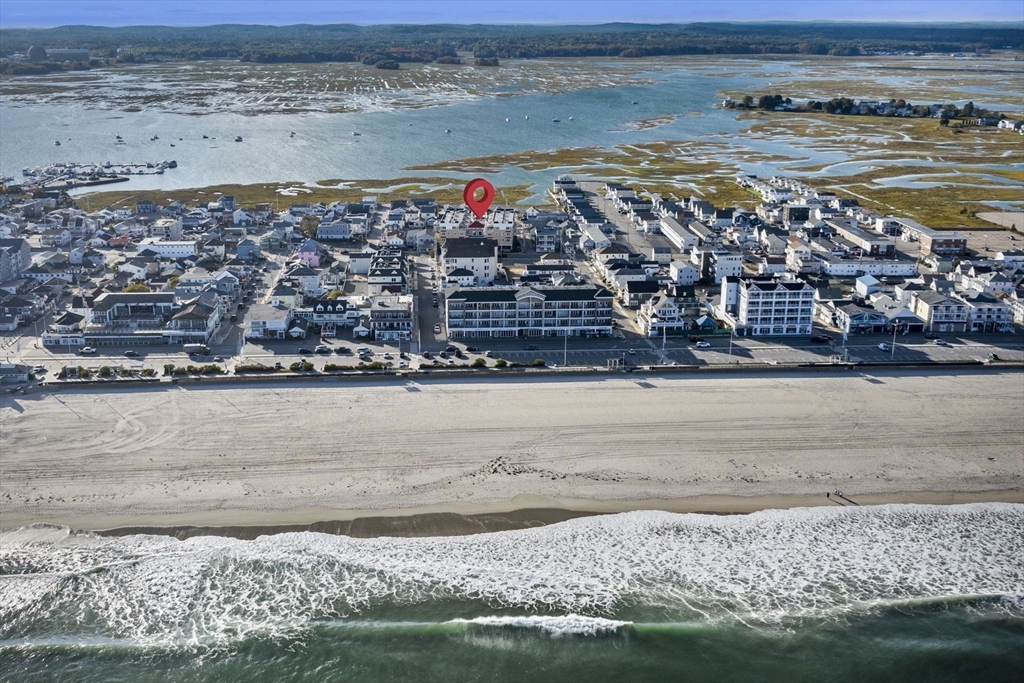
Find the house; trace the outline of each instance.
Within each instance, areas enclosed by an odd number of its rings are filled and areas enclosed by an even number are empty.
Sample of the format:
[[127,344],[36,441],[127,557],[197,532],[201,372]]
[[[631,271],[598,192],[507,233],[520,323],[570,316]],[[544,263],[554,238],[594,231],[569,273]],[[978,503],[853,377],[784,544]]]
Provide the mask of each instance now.
[[889,320],[883,312],[849,303],[844,305],[836,306],[832,311],[832,325],[845,334],[860,334],[881,333],[889,329]]
[[596,287],[488,287],[484,288],[456,288],[448,292],[445,298],[445,318],[449,338],[578,336],[591,337],[606,337],[612,335],[612,293],[605,289]]
[[777,256],[764,256],[757,259],[758,276],[776,276],[786,272],[786,258]]
[[369,328],[373,339],[384,341],[407,341],[411,339],[414,317],[413,304],[414,296],[382,296],[374,298],[371,304],[369,319]]
[[45,247],[61,249],[71,244],[71,234],[69,230],[65,228],[52,228],[42,231],[40,238],[41,246]]
[[650,257],[652,261],[661,265],[669,265],[672,260],[672,253],[670,248],[666,247],[650,247]]
[[255,221],[254,217],[247,212],[241,209],[235,209],[232,213],[232,225],[236,227],[250,227],[254,225]]
[[625,306],[632,308],[638,308],[644,303],[652,298],[660,291],[661,285],[657,280],[647,277],[643,279],[633,280],[626,281],[620,291],[620,298]]
[[320,268],[323,249],[319,242],[313,239],[308,239],[301,243],[292,258],[304,262],[309,266],[313,268]]
[[478,284],[489,284],[493,282],[497,274],[498,252],[498,243],[492,239],[482,238],[458,238],[446,240],[442,248],[441,255],[442,269],[445,277],[451,272],[457,269],[464,269],[472,272],[476,279]]
[[326,221],[326,219],[320,223],[317,229],[316,238],[319,240],[349,240],[352,236],[352,224],[344,220]]
[[598,227],[588,225],[582,227],[579,243],[580,250],[589,253],[597,249],[607,247],[611,245],[611,240]]
[[262,257],[260,245],[251,239],[246,238],[239,242],[236,246],[236,257],[243,261],[256,261]]
[[880,281],[871,275],[864,275],[857,278],[855,284],[855,290],[860,296],[865,297],[880,290]]
[[292,309],[288,305],[254,304],[250,307],[245,319],[245,339],[251,339],[278,340],[286,338]]
[[475,285],[477,279],[475,274],[471,271],[465,268],[456,268],[447,274],[447,281],[449,285],[453,284],[462,287],[469,287]]
[[669,272],[672,279],[676,284],[683,285],[692,285],[700,280],[700,272],[698,268],[688,262],[676,260],[671,262]]
[[15,363],[3,362],[0,365],[0,384],[6,385],[17,384],[24,384],[28,382],[31,371],[30,366]]
[[270,291],[267,297],[269,304],[273,306],[287,306],[289,310],[298,306],[302,303],[303,299],[302,293],[296,289],[285,284],[279,283]]
[[208,294],[184,302],[180,310],[173,314],[167,324],[164,333],[165,342],[169,344],[202,343],[210,343],[223,319],[225,308],[220,298],[212,294]]
[[307,305],[294,310],[295,316],[307,319],[315,326],[319,328],[323,336],[332,337],[336,336],[339,327],[352,327],[358,322],[360,315],[360,309],[352,302],[342,297],[334,298],[318,298]]
[[641,305],[637,317],[637,322],[644,336],[651,337],[656,337],[664,335],[674,335],[684,333],[693,327],[693,319],[685,315],[682,306],[678,305],[675,298],[664,292],[660,292]]
[[310,330],[310,322],[303,318],[295,318],[287,325],[287,337],[293,339],[305,339]]

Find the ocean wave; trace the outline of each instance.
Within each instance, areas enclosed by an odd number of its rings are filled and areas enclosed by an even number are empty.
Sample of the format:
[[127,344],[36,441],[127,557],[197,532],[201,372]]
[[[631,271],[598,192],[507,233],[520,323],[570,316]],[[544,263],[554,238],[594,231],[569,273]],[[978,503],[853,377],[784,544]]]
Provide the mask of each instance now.
[[[917,609],[920,602],[949,600],[976,610],[995,610],[1024,618],[1024,567],[1024,505],[977,504],[957,506],[891,506],[778,510],[732,516],[640,512],[580,518],[546,527],[462,537],[356,539],[308,532],[273,535],[248,541],[219,537],[197,537],[182,541],[162,536],[103,537],[52,527],[30,527],[0,534],[0,640],[69,634],[125,638],[142,643],[200,646],[299,633],[327,620],[414,620],[432,604],[443,613],[440,620],[462,619],[471,624],[560,630],[612,628],[639,614],[658,614],[663,621],[708,623],[725,620],[754,624],[806,618],[833,619],[884,609]],[[527,613],[523,616],[479,616],[490,611]]]
[[538,630],[554,636],[593,636],[614,633],[627,626],[631,626],[633,622],[612,620],[599,617],[591,617],[573,614],[558,616],[488,616],[469,619],[453,619],[447,623],[489,627]]

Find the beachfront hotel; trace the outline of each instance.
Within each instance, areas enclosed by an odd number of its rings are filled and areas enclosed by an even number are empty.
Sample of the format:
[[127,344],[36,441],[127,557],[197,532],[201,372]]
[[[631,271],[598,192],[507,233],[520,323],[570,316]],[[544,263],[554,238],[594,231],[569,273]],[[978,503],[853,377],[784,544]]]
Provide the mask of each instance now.
[[445,314],[449,338],[577,336],[590,337],[610,336],[612,332],[612,312],[613,294],[604,288],[596,287],[501,288],[487,287],[483,288],[457,288],[448,292],[445,298]]

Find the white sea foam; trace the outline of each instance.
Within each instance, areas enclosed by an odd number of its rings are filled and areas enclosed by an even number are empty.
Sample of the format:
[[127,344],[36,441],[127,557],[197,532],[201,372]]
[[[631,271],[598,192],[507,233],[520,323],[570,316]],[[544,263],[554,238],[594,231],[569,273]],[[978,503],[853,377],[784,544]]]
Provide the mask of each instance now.
[[50,633],[58,625],[77,624],[98,636],[116,636],[143,643],[200,644],[296,632],[321,620],[374,619],[379,608],[392,615],[409,605],[457,603],[535,613],[528,617],[484,617],[470,622],[558,628],[591,628],[636,610],[654,610],[676,621],[733,619],[765,623],[791,618],[829,618],[887,606],[912,605],[915,600],[994,595],[1012,598],[992,601],[993,607],[1021,616],[1024,591],[1024,505],[979,504],[947,507],[906,505],[800,509],[731,516],[684,515],[652,511],[582,518],[546,527],[464,537],[358,539],[314,533],[279,534],[250,541],[203,536],[183,541],[161,536],[104,537],[30,528],[0,535],[0,639],[16,639],[30,633]]
[[470,619],[454,619],[447,623],[462,623],[480,626],[531,629],[541,630],[555,636],[566,636],[579,635],[592,636],[617,632],[621,628],[632,624],[632,622],[611,620],[599,617],[591,617],[573,614],[561,616],[498,616],[478,617]]

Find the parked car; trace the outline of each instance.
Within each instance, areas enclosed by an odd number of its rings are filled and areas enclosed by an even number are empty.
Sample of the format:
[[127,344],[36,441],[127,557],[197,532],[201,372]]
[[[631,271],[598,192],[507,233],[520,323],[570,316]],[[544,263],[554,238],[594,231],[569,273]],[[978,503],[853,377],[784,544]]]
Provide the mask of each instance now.
[[538,350],[539,350],[540,347],[536,345],[528,345],[524,348],[529,351]]
[[79,353],[83,355],[95,355],[98,351],[93,347],[88,346],[84,346],[80,349]]
[[627,350],[628,355],[636,355],[636,353],[634,349],[631,348]]
[[950,345],[945,340],[940,338],[937,338],[932,342],[936,345],[945,346]]
[[441,327],[439,324],[435,324],[433,329],[434,331],[434,333],[440,333],[441,331]]
[[215,356],[213,360],[216,362],[221,363],[225,362],[225,360],[223,356]]
[[810,339],[812,343],[816,343],[820,344],[829,343],[832,341],[832,337],[824,334],[818,335],[813,335]]
[[357,353],[361,355],[368,355],[372,356],[373,354],[372,350],[367,347],[358,347],[356,350]]
[[890,346],[888,344],[884,343],[879,343],[877,346],[879,350],[884,351],[888,351],[890,350]]
[[315,346],[315,352],[319,354],[330,354],[331,350],[329,346],[322,344]]
[[303,347],[298,349],[298,353],[303,355],[307,355],[312,354],[312,351],[307,348]]
[[448,365],[455,365],[455,360],[453,359],[448,359]]
[[234,314],[232,314],[229,319],[229,321],[233,323],[238,321],[238,316]]
[[457,349],[458,348],[453,345],[450,344],[446,346],[445,351],[449,352],[450,353],[454,353]]
[[438,355],[442,358],[448,358],[448,352],[446,351],[441,351]]
[[478,347],[472,346],[467,346],[465,350],[468,352],[473,353],[479,353],[480,349]]
[[431,357],[431,355],[429,351],[425,351],[422,353],[422,357],[426,359],[430,359]]
[[392,354],[388,353],[386,353],[382,355],[385,360],[392,360],[393,358]]
[[486,357],[491,358],[493,357],[493,353],[491,350],[487,350],[484,354]]
[[342,347],[338,347],[335,351],[337,355],[350,354],[352,350],[348,347],[340,346]]
[[691,343],[701,342],[705,342],[705,339],[701,337],[692,336],[688,338]]
[[128,350],[124,352],[123,356],[126,357],[138,357],[139,355],[138,351],[132,350]]
[[274,367],[279,370],[282,369],[283,369],[283,364],[280,362],[276,362]]
[[925,339],[927,339],[932,340],[937,339],[937,335],[934,334],[930,332],[924,334]]
[[711,348],[711,344],[703,341],[700,341],[695,344],[696,348]]
[[44,375],[46,371],[45,365],[37,364],[32,369],[32,373],[36,375]]

